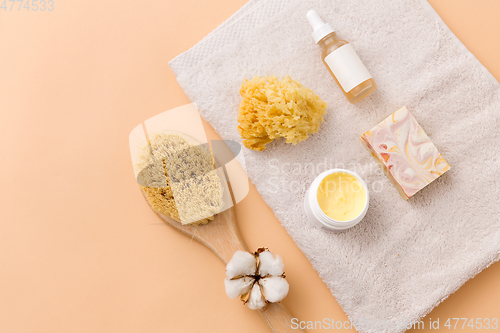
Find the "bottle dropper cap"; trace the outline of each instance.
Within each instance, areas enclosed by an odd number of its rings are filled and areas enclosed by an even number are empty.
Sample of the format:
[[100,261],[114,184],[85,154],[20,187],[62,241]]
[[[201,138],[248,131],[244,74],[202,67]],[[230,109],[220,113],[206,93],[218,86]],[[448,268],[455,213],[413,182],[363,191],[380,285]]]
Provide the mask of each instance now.
[[307,18],[314,31],[313,30],[312,36],[315,42],[317,43],[327,35],[335,31],[329,24],[324,22],[319,16],[317,12],[314,10],[309,10],[306,15]]

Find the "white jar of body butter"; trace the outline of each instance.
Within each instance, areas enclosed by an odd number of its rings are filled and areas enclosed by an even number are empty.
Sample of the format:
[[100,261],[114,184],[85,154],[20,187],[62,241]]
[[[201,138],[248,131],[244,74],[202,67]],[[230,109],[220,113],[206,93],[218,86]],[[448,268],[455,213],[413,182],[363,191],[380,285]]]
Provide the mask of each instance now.
[[317,176],[308,189],[305,196],[304,201],[305,212],[309,219],[315,226],[336,232],[340,232],[349,229],[358,223],[365,217],[369,204],[369,193],[366,184],[360,176],[355,172],[343,169],[332,169],[324,172]]

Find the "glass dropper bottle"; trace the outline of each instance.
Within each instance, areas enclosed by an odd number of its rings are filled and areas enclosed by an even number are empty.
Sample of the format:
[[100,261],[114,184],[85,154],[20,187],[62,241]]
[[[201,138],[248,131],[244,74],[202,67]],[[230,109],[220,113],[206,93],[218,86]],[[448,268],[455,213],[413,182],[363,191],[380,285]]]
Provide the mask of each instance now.
[[306,16],[313,29],[312,37],[315,41],[322,49],[322,59],[325,64],[349,102],[354,104],[367,96],[376,90],[377,86],[374,80],[357,54],[351,44],[344,40],[338,38],[335,31],[329,24],[324,22],[314,10],[310,10]]

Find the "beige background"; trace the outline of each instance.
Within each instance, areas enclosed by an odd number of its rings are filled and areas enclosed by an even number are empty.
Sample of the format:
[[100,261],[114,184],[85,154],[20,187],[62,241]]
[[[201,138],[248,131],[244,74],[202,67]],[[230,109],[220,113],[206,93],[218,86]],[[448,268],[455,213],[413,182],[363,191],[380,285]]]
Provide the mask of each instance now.
[[[0,329],[2,333],[49,332],[269,332],[260,316],[225,296],[223,288],[224,266],[211,252],[160,222],[144,201],[135,182],[129,156],[128,134],[140,122],[157,114],[188,102],[166,62],[193,45],[244,4],[246,0],[122,1],[81,1],[55,0],[54,12],[17,11],[18,2],[13,12],[0,10],[0,162],[1,168],[0,217]],[[238,223],[245,242],[250,250],[265,245],[283,256],[291,291],[284,303],[299,320],[346,319],[343,312],[308,262],[252,187],[250,194],[237,208]],[[455,33],[496,78],[500,80],[500,20],[500,0],[430,0],[433,6]],[[469,282],[426,317],[441,318],[441,326],[448,317],[500,317],[500,263],[496,263]]]

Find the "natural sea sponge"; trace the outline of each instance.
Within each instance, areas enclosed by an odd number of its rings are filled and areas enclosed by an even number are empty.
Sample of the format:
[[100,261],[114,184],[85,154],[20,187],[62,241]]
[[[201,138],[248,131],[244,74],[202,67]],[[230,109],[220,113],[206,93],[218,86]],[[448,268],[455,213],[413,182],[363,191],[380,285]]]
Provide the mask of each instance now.
[[268,76],[263,78],[257,76],[250,80],[245,80],[240,89],[240,93],[243,98],[239,108],[238,120],[239,124],[238,129],[243,140],[243,144],[250,149],[261,151],[265,149],[267,144],[276,139],[285,138],[286,143],[296,144],[308,138],[309,134],[317,132],[326,111],[327,104],[310,90],[288,76],[279,79],[275,76]]

